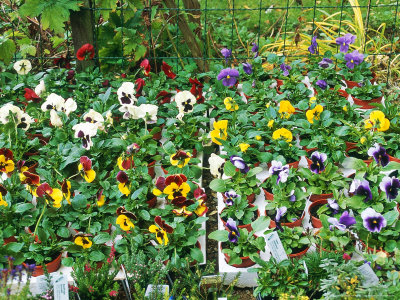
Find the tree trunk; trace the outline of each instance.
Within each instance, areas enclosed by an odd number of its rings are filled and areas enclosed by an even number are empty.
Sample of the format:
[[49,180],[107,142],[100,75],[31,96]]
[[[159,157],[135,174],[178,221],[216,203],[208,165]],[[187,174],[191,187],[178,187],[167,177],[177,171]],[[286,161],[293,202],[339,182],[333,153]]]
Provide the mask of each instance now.
[[[201,49],[197,42],[194,34],[191,30],[188,24],[184,15],[180,13],[177,20],[177,7],[174,0],[164,0],[166,7],[170,9],[169,12],[174,18],[178,22],[180,30],[183,34],[184,39],[187,45],[191,52],[193,57],[197,58],[201,58],[203,57]],[[208,66],[206,62],[201,59],[196,59],[196,63],[200,71],[203,72],[208,70]]]
[[[82,6],[86,9],[82,9],[79,11],[71,11],[70,18],[72,34],[72,38],[74,47],[75,59],[78,49],[83,45],[88,43],[94,45],[94,35],[93,31],[94,25],[94,17],[92,11],[88,8],[91,8],[91,0],[84,0],[84,5]],[[83,71],[87,68],[95,65],[95,60],[82,61],[76,60],[76,69],[78,72]],[[97,52],[97,49],[94,50]]]
[[183,0],[184,6],[186,9],[190,9],[191,10],[187,12],[188,16],[190,22],[198,24],[198,27],[201,27],[201,14],[200,5],[198,1],[199,0]]

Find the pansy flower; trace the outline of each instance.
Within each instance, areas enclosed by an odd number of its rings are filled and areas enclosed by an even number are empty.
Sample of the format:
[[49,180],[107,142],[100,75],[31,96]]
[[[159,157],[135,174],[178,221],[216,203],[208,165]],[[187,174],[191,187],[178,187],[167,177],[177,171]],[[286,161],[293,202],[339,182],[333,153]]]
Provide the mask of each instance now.
[[328,86],[327,82],[324,80],[318,80],[316,83],[317,86],[323,90],[325,90]]
[[351,184],[350,187],[349,192],[359,196],[364,196],[364,202],[366,202],[372,200],[372,195],[369,183],[369,181],[367,180],[354,179]]
[[167,234],[167,233],[171,234],[174,231],[172,227],[166,224],[164,220],[162,220],[160,216],[156,216],[154,220],[155,222],[158,226],[154,225],[149,226],[149,231],[156,234],[156,238],[159,244],[162,245],[167,245],[169,241]]
[[333,61],[333,60],[328,58],[324,58],[317,64],[321,67],[325,69],[329,67],[331,63],[332,65]]
[[96,203],[98,207],[102,207],[105,203],[105,195],[103,193],[104,190],[102,189],[100,189],[97,194],[97,201]]
[[226,160],[222,158],[214,153],[211,153],[211,154],[208,160],[210,168],[210,173],[215,177],[221,178],[223,173],[223,169],[225,161]]
[[14,121],[17,126],[17,128],[20,128],[26,131],[34,121],[28,114],[23,111],[18,107],[9,103],[7,103],[0,108],[0,122],[3,124],[7,124],[10,120],[11,116],[10,112],[11,113],[15,116],[12,117]]
[[390,122],[385,116],[383,112],[378,110],[376,110],[371,112],[368,119],[364,121],[365,123],[364,128],[366,129],[370,129],[372,128],[377,130],[378,131],[383,132],[388,130],[390,126]]
[[83,178],[89,183],[90,183],[94,180],[96,176],[96,172],[92,169],[92,162],[87,156],[83,156],[81,157],[80,158],[80,164],[78,165],[78,169],[82,174]]
[[279,113],[281,118],[289,119],[291,115],[295,113],[295,108],[291,105],[290,101],[286,100],[281,100],[279,104],[279,109],[278,113]]
[[226,221],[226,226],[229,230],[228,238],[231,243],[237,243],[240,236],[240,233],[235,221],[231,218],[228,218],[227,223]]
[[293,136],[291,132],[287,129],[285,128],[282,128],[275,130],[272,135],[272,138],[275,140],[281,139],[284,140],[289,143],[290,142],[293,140]]
[[240,170],[240,172],[245,174],[245,173],[249,172],[250,168],[249,167],[242,158],[238,156],[232,155],[230,158],[231,163],[238,169]]
[[393,200],[397,198],[399,192],[400,186],[400,180],[397,178],[393,176],[394,177],[385,176],[379,186],[381,190],[385,192],[388,200]]
[[274,159],[271,163],[271,167],[269,169],[269,173],[271,176],[276,175],[277,177],[277,179],[276,184],[278,184],[280,182],[284,183],[286,182],[289,175],[289,165],[283,165],[282,162],[275,160]]
[[196,103],[196,98],[191,92],[187,91],[181,91],[176,94],[174,98],[180,113],[184,114],[192,112]]
[[156,97],[160,105],[167,103],[170,103],[171,99],[173,95],[173,94],[164,90],[164,91],[159,92]]
[[26,184],[27,185],[27,189],[33,196],[37,196],[36,191],[37,188],[40,184],[40,176],[31,172],[30,172],[29,168],[25,167],[22,167],[21,170],[22,171],[19,175],[19,177],[21,181],[22,184]]
[[284,76],[288,76],[289,75],[289,71],[292,69],[290,65],[287,65],[283,63],[280,65],[280,69],[282,70]]
[[35,103],[39,103],[41,99],[40,98],[35,92],[35,91],[29,88],[25,88],[24,91],[25,91],[24,96],[27,101],[31,101]]
[[41,106],[41,110],[45,112],[46,111],[52,110],[61,111],[61,108],[64,106],[65,102],[64,98],[54,93],[51,93],[46,99],[46,100]]
[[139,106],[133,106],[133,114],[132,112],[130,118],[135,119],[142,119],[148,124],[155,124],[157,121],[158,107],[157,105],[149,104],[142,104]]
[[149,76],[150,75],[151,67],[148,59],[145,59],[141,62],[140,67],[143,68],[143,72],[145,76]]
[[54,65],[60,68],[70,69],[71,68],[70,59],[65,56],[61,56],[56,58],[53,60]]
[[136,103],[137,102],[137,98],[135,96],[136,92],[134,83],[130,82],[124,82],[119,88],[117,91],[118,98],[121,105],[132,105]]
[[175,79],[176,78],[176,74],[172,72],[172,70],[171,66],[166,63],[163,60],[161,68],[162,70],[168,78],[173,79]]
[[133,158],[133,156],[129,156],[131,157],[119,157],[117,161],[117,164],[119,168],[121,171],[128,170],[134,167],[135,166]]
[[14,171],[15,167],[15,165],[13,161],[13,155],[12,151],[8,149],[3,148],[1,149],[0,150],[0,172],[4,173],[9,174]]
[[241,152],[246,152],[247,150],[250,146],[250,144],[244,143],[240,143],[239,146]]
[[163,191],[164,194],[168,195],[168,199],[172,200],[177,197],[186,197],[187,195],[190,191],[190,187],[188,183],[187,182],[187,177],[182,174],[178,174],[180,175],[172,175],[167,177],[165,181],[165,188]]
[[243,70],[246,74],[251,75],[253,71],[252,69],[252,65],[249,63],[242,63],[243,69]]
[[312,162],[310,166],[310,170],[316,174],[318,174],[324,171],[325,169],[324,161],[325,162],[327,158],[327,155],[324,153],[319,153],[318,151],[314,151],[311,156],[311,160]]
[[92,242],[88,237],[88,236],[78,234],[74,239],[74,243],[77,245],[82,246],[83,249],[87,249],[91,248],[92,244]]
[[213,124],[213,128],[214,128],[210,133],[210,134],[212,141],[218,145],[222,145],[220,141],[216,139],[226,140],[227,138],[227,134],[228,120],[218,120],[220,121],[215,121]]
[[356,50],[355,50],[351,53],[347,53],[344,57],[344,58],[346,62],[346,66],[350,69],[354,69],[354,66],[362,63],[364,59],[364,55],[360,53]]
[[328,222],[331,224],[329,228],[332,232],[333,228],[334,227],[335,227],[341,231],[344,231],[351,226],[357,223],[354,217],[349,215],[350,214],[346,211],[345,210],[339,219],[338,221],[337,219],[332,217],[328,218]]
[[132,221],[137,219],[135,215],[131,212],[127,211],[124,207],[119,207],[117,210],[117,214],[118,216],[116,220],[116,224],[119,225],[122,230],[127,231],[134,229],[135,226],[134,225]]
[[47,202],[47,200],[51,200],[52,202],[53,207],[57,208],[61,207],[61,203],[63,198],[63,195],[61,190],[56,188],[52,189],[48,183],[44,183],[37,187],[36,192],[39,198],[40,197],[45,197]]
[[239,71],[235,69],[227,68],[222,70],[221,70],[217,77],[218,80],[222,80],[222,84],[227,87],[229,87],[235,85],[239,76]]
[[188,152],[184,152],[186,151],[179,150],[178,152],[170,156],[170,161],[171,165],[176,166],[179,168],[182,168],[187,165],[191,158],[191,154]]
[[0,206],[3,206],[7,207],[8,205],[8,204],[3,198],[7,193],[7,191],[4,186],[0,184]]
[[57,182],[60,184],[62,193],[64,197],[67,201],[70,205],[71,203],[70,199],[71,197],[71,182],[69,180],[65,179],[61,182]]
[[315,36],[313,36],[311,41],[311,45],[308,47],[308,51],[312,54],[319,54],[318,49],[318,44],[316,40],[318,38]]
[[255,43],[254,42],[252,43],[253,47],[252,46],[251,50],[254,54],[254,58],[258,57],[258,54],[259,46]]
[[225,59],[226,64],[227,63],[229,58],[230,58],[232,54],[232,50],[226,48],[222,48],[224,49],[220,49],[222,50],[220,51],[222,55]]
[[124,171],[119,171],[116,177],[117,181],[119,181],[118,187],[121,193],[127,196],[130,194],[130,184],[128,176]]
[[189,77],[189,81],[192,85],[192,89],[191,87],[190,91],[196,98],[196,102],[199,104],[204,103],[203,88],[204,87],[202,83],[195,78],[194,79],[190,78]]
[[369,156],[373,157],[377,164],[381,164],[383,168],[384,167],[389,163],[389,156],[386,152],[386,149],[377,143],[375,143],[370,149],[369,147],[368,154]]
[[86,43],[79,48],[76,54],[78,60],[82,61],[85,60],[90,60],[94,58],[95,52],[93,45]]
[[92,123],[84,122],[86,123],[79,123],[73,126],[72,128],[75,132],[75,138],[80,138],[82,141],[82,145],[85,149],[89,150],[93,144],[91,138],[97,134],[97,132],[98,126]]
[[281,218],[285,215],[287,211],[287,207],[283,206],[284,207],[277,208],[275,219],[276,227],[276,229],[282,231],[283,233],[283,229],[281,225]]
[[29,60],[23,59],[24,60],[20,60],[14,63],[13,67],[16,72],[20,75],[25,75],[30,72],[30,71],[32,68],[32,66]]
[[98,126],[98,129],[103,130],[104,130],[104,117],[99,113],[92,109],[90,109],[88,113],[84,114],[83,117],[82,117],[85,122],[92,123]]
[[143,87],[146,85],[145,80],[141,79],[143,78],[137,78],[135,82],[136,98],[140,97],[142,94]]
[[194,202],[193,200],[186,199],[188,198],[181,196],[177,196],[179,197],[175,197],[171,202],[171,204],[179,208],[177,209],[173,209],[172,212],[177,215],[179,216],[183,216],[182,215],[186,217],[191,216],[193,213],[191,211],[187,210],[187,207],[195,203]]
[[225,199],[224,201],[227,206],[232,206],[234,203],[236,198],[240,197],[239,196],[234,190],[231,190],[224,193]]
[[315,106],[315,108],[308,110],[307,109],[306,115],[308,122],[312,124],[314,123],[314,120],[319,120],[320,118],[320,116],[323,111],[323,106],[322,106],[318,104],[318,105]]
[[355,42],[356,38],[357,37],[349,33],[348,33],[343,36],[336,39],[336,44],[339,45],[340,45],[340,52],[345,53],[349,50],[349,46]]
[[235,111],[239,109],[239,107],[236,101],[231,97],[227,97],[224,99],[224,103],[226,110],[231,111]]
[[198,206],[194,211],[195,214],[200,217],[207,213],[208,209],[208,208],[205,203],[207,199],[207,196],[204,189],[198,186],[198,187],[194,192],[194,196],[198,203]]
[[366,229],[371,232],[380,232],[384,226],[385,228],[387,224],[387,223],[386,219],[381,214],[377,212],[372,208],[366,208],[361,214],[361,216],[363,220],[363,224]]
[[336,200],[331,198],[327,199],[328,204],[327,205],[327,206],[330,210],[333,215],[337,214],[338,213],[340,208]]

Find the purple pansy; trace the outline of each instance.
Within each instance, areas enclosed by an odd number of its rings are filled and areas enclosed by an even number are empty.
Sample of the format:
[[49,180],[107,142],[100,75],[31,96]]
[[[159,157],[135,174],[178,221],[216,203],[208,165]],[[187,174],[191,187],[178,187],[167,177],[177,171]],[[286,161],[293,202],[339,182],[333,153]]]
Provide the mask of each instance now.
[[349,45],[354,43],[356,38],[357,37],[353,35],[349,33],[345,35],[336,39],[336,44],[340,45],[340,52],[345,53],[349,50]]
[[296,196],[294,195],[295,191],[296,190],[292,190],[289,195],[289,201],[291,202],[295,202],[296,200]]
[[308,51],[312,54],[318,54],[318,44],[316,40],[318,38],[315,36],[314,35],[311,41],[311,45],[308,47]]
[[317,86],[323,90],[325,90],[327,87],[328,86],[326,81],[324,80],[318,80],[316,83]]
[[329,228],[332,232],[334,226],[335,227],[342,231],[344,231],[352,225],[354,225],[356,222],[355,218],[352,215],[351,217],[347,211],[344,211],[339,220],[333,217],[328,218],[328,222],[332,225],[329,226]]
[[284,207],[277,208],[276,216],[275,217],[276,229],[282,231],[283,233],[283,229],[281,225],[280,226],[281,220],[281,218],[285,215],[287,211],[287,207],[283,206]]
[[291,70],[292,69],[290,65],[285,65],[283,62],[280,66],[281,70],[283,71],[283,75],[286,76],[290,75],[289,74],[289,70]]
[[235,200],[238,196],[238,195],[235,191],[231,190],[229,191],[224,193],[225,197],[226,197],[225,201],[226,205],[230,206],[233,205]]
[[232,52],[230,49],[224,48],[221,51],[221,53],[225,59],[226,62],[228,62],[228,58],[231,56]]
[[252,44],[253,46],[251,50],[254,54],[254,58],[258,57],[258,53],[259,47],[256,43],[253,42]]
[[238,70],[229,68],[228,68],[221,70],[221,71],[218,75],[217,79],[219,80],[223,80],[222,82],[224,86],[228,86],[227,87],[235,85],[239,76],[239,74]]
[[327,58],[323,58],[318,64],[319,64],[319,66],[325,69],[329,67],[329,65],[333,63],[332,59]]
[[311,158],[312,164],[311,162],[310,169],[311,171],[317,174],[325,170],[324,162],[326,161],[327,157],[328,156],[324,153],[320,153],[317,151],[316,151],[312,153]]
[[249,75],[252,74],[253,70],[252,72],[252,65],[249,63],[242,63],[243,67],[243,71],[247,74]]
[[389,158],[388,154],[386,153],[386,149],[377,143],[375,143],[373,147],[369,148],[368,153],[369,156],[373,157],[377,164],[381,164],[383,168],[384,167],[388,164],[390,159]]
[[387,224],[386,220],[382,215],[371,208],[366,208],[361,214],[361,216],[363,220],[363,224],[366,229],[371,232],[380,232],[384,226],[385,227]]
[[287,180],[289,173],[289,166],[287,165],[282,166],[282,162],[274,160],[271,162],[271,166],[269,169],[269,173],[272,177],[272,175],[276,175],[278,176],[277,181],[276,183],[278,184],[280,182],[285,183]]
[[341,231],[345,231],[346,230],[346,226],[345,225],[340,223],[336,218],[332,217],[331,217],[327,219],[329,220],[328,221],[331,225],[329,227],[330,230],[332,231],[334,228],[335,227]]
[[231,163],[243,173],[247,173],[249,171],[249,167],[244,161],[241,157],[232,155],[230,158]]
[[400,180],[395,177],[389,177],[387,176],[383,178],[382,181],[379,186],[381,190],[385,192],[388,200],[393,200],[397,198],[400,186]]
[[350,186],[349,192],[359,196],[365,196],[364,202],[366,202],[372,200],[372,195],[369,183],[368,181],[364,179],[365,180],[354,179]]
[[354,66],[362,63],[364,59],[364,55],[360,53],[356,50],[352,51],[354,52],[348,53],[344,56],[344,57],[346,61],[346,66],[350,69],[354,69]]
[[334,215],[338,213],[340,208],[336,200],[334,199],[329,198],[328,200],[327,198],[328,205],[327,203],[327,207],[332,211],[330,212]]
[[228,237],[230,242],[235,243],[237,243],[240,236],[240,234],[237,226],[235,221],[231,218],[229,218],[226,223],[227,228],[230,230]]

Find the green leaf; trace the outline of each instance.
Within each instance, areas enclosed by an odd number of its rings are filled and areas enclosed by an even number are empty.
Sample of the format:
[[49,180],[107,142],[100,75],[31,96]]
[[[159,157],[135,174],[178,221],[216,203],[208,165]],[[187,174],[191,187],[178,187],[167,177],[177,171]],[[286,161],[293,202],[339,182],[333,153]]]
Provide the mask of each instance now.
[[86,208],[87,203],[87,199],[85,195],[81,194],[77,194],[71,201],[72,207],[76,210],[83,209],[81,208]]
[[64,227],[60,227],[59,229],[58,227],[57,234],[57,235],[64,238],[68,238],[70,235],[70,230],[69,232],[68,228]]
[[234,176],[236,173],[236,168],[230,161],[226,161],[228,162],[225,162],[224,167],[224,171],[225,175],[226,175],[230,177]]
[[93,261],[103,261],[105,259],[105,255],[102,252],[98,251],[92,251],[89,256],[90,260]]
[[257,167],[252,169],[247,173],[247,177],[250,177],[259,173],[263,170],[262,169],[261,167]]
[[388,240],[385,245],[384,250],[385,248],[385,251],[389,252],[393,252],[397,246],[396,241],[392,240]]
[[356,158],[350,157],[346,157],[343,162],[342,164],[344,168],[351,169],[360,170],[364,170],[366,167],[366,165],[364,161]]
[[150,215],[148,211],[146,210],[141,210],[139,213],[139,214],[142,218],[143,219],[147,221],[150,220]]
[[93,238],[93,242],[96,244],[104,244],[110,240],[111,238],[111,236],[107,233],[102,232],[100,233]]
[[191,257],[199,263],[202,263],[204,261],[204,257],[202,252],[199,248],[195,247],[197,248],[192,248],[190,251],[190,253]]
[[13,41],[4,36],[0,36],[0,60],[2,60],[5,64],[9,64],[12,59],[14,54],[16,50],[16,47]]
[[229,232],[225,230],[218,230],[209,234],[208,238],[211,239],[216,240],[220,242],[227,242],[228,240],[228,236]]
[[226,191],[226,187],[225,182],[223,179],[218,179],[218,178],[211,181],[209,186],[212,190],[217,192],[221,192],[221,193]]
[[26,211],[31,210],[34,206],[33,204],[29,203],[19,203],[15,205],[17,206],[16,207],[15,212],[18,213],[22,213]]
[[399,213],[396,208],[396,210],[392,210],[388,212],[387,212],[383,215],[387,222],[387,226],[389,226],[393,225],[395,221],[399,218]]
[[73,258],[71,257],[66,257],[68,258],[63,258],[62,260],[62,264],[67,267],[72,267],[74,262]]
[[4,247],[6,251],[17,252],[19,252],[22,248],[25,245],[22,243],[12,242],[10,243],[9,243],[4,246],[2,247]]
[[269,227],[270,222],[270,218],[265,216],[261,216],[258,218],[253,222],[251,224],[253,231],[256,232],[263,230]]

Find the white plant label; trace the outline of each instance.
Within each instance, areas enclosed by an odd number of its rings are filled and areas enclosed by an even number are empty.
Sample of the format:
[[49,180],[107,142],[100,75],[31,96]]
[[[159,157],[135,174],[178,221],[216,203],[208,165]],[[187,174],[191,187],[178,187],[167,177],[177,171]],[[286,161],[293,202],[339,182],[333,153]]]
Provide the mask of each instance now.
[[366,287],[374,286],[379,284],[379,279],[368,263],[366,263],[364,264],[358,268],[363,277],[363,285]]
[[267,235],[267,244],[270,250],[271,254],[275,259],[278,263],[288,258],[279,236],[277,232],[275,231]]
[[55,276],[52,278],[54,290],[54,300],[69,300],[69,296],[68,281],[66,277],[62,275],[58,275],[60,276]]

